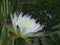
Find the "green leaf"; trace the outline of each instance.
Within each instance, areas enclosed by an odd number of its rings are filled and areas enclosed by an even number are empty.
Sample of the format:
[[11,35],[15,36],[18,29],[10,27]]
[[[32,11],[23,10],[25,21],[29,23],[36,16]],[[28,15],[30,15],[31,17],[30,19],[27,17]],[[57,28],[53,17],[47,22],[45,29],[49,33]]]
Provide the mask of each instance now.
[[34,45],[39,45],[39,38],[35,38],[34,41]]
[[31,33],[24,36],[25,37],[40,37],[45,35],[44,32],[38,32],[40,33],[33,34]]
[[5,27],[4,28],[3,26],[1,35],[2,39],[2,45],[7,45],[7,35],[8,35],[7,31]]
[[53,27],[53,29],[58,28],[60,28],[60,22],[59,24]]

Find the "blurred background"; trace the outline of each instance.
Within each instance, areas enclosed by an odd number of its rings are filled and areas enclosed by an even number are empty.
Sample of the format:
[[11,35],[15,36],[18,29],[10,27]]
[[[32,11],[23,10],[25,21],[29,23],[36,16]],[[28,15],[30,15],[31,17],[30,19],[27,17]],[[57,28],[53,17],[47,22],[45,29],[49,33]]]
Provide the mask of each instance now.
[[[7,31],[2,32],[2,29],[5,29],[3,28],[2,21],[4,20],[4,21],[6,21],[8,24],[11,23],[10,17],[9,14],[11,11],[13,13],[17,11],[20,11],[20,8],[24,12],[24,14],[28,13],[32,15],[32,18],[37,19],[37,22],[40,22],[40,24],[43,24],[46,25],[41,32],[44,32],[45,34],[44,36],[36,37],[35,38],[32,38],[33,45],[60,45],[60,0],[0,0],[0,45],[6,45],[7,42],[7,39],[6,38],[7,35],[6,34]],[[23,45],[20,43],[21,41],[19,41],[17,38],[16,40],[18,40],[17,42],[15,40],[14,45]],[[3,42],[1,40],[2,38],[4,39]],[[13,44],[7,44],[7,45],[13,45]],[[1,38],[2,35],[2,38]],[[1,44],[1,43],[3,43]],[[23,43],[23,42],[22,42]],[[24,45],[24,44],[23,44]]]

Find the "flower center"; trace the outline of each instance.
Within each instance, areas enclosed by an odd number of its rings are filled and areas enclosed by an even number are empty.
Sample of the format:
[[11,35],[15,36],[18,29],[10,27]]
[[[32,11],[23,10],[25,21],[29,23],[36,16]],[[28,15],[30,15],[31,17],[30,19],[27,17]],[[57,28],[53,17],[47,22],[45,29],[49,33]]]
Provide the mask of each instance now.
[[31,27],[29,26],[31,25],[27,22],[26,21],[22,22],[22,27],[27,28]]

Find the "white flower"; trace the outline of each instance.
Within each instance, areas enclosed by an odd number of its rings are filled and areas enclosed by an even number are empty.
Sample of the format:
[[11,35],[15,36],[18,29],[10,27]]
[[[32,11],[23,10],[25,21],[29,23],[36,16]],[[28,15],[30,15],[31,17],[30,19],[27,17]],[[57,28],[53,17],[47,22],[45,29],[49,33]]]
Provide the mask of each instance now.
[[27,16],[27,15],[22,16],[23,14],[21,11],[18,17],[15,12],[13,17],[11,14],[12,24],[15,30],[17,27],[18,26],[22,34],[25,34],[34,33],[40,30],[43,30],[41,29],[45,26],[43,25],[38,24],[40,23],[36,23],[36,20],[32,18],[31,20],[31,16]]

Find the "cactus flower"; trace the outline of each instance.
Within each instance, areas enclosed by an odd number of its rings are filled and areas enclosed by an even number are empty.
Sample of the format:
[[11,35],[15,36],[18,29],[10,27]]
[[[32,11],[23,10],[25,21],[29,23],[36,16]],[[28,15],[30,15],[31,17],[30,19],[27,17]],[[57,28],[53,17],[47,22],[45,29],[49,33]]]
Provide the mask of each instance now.
[[12,24],[14,29],[16,29],[18,25],[20,32],[21,30],[21,33],[25,35],[28,34],[38,32],[36,31],[43,30],[41,29],[45,26],[43,25],[38,24],[40,23],[36,23],[36,21],[33,17],[32,19],[30,14],[30,16],[24,15],[23,17],[23,12],[20,12],[20,14],[18,16],[15,12],[13,16],[11,13]]

